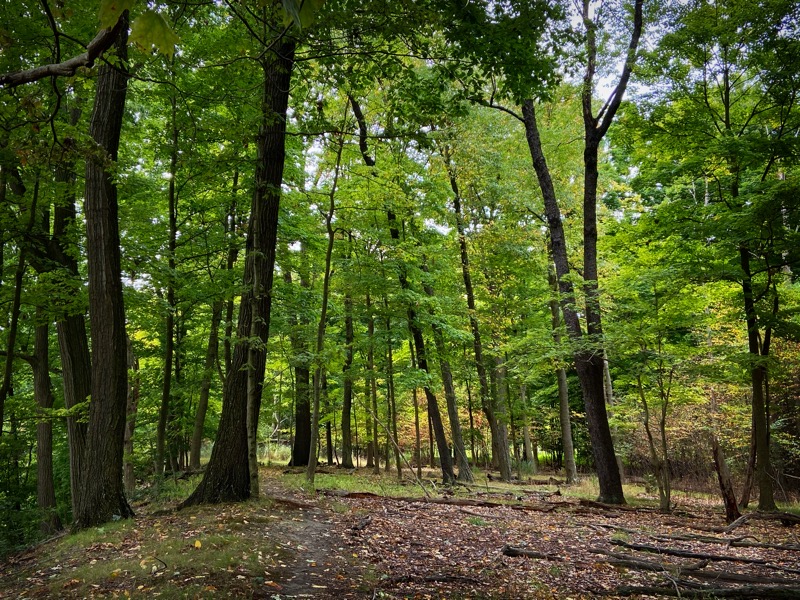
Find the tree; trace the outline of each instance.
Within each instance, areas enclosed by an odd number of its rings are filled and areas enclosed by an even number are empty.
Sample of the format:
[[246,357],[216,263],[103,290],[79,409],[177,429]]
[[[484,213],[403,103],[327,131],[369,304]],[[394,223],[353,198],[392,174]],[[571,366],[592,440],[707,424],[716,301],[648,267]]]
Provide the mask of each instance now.
[[106,64],[99,69],[90,133],[96,145],[91,151],[86,166],[85,212],[86,216],[88,272],[92,342],[92,389],[80,494],[74,517],[78,527],[87,527],[108,521],[114,516],[125,518],[134,515],[126,499],[122,476],[123,449],[127,396],[127,340],[121,278],[117,189],[109,164],[117,160],[128,79],[125,63],[127,59],[127,17],[123,15],[114,47],[119,64],[114,66]]
[[741,288],[741,302],[747,327],[748,369],[751,385],[753,437],[760,510],[775,510],[771,472],[768,412],[768,361],[772,337],[780,322],[782,267],[793,266],[793,191],[797,185],[791,173],[798,120],[796,101],[799,90],[797,72],[798,43],[784,35],[785,23],[797,18],[797,3],[776,2],[764,7],[737,2],[721,5],[674,6],[671,16],[676,26],[663,40],[649,61],[650,77],[667,82],[642,105],[642,130],[653,134],[660,157],[646,166],[640,180],[655,203],[664,204],[663,216],[674,215],[672,202],[694,205],[698,221],[692,225],[691,237],[702,236],[716,253],[718,270],[712,277],[737,280]]

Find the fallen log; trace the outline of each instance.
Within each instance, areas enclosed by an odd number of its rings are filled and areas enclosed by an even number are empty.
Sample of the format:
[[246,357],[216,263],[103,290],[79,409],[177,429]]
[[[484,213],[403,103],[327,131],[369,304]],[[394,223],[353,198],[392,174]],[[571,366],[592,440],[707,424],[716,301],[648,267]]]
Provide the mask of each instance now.
[[685,598],[731,598],[741,600],[754,600],[768,598],[772,600],[795,600],[800,597],[800,586],[747,586],[731,588],[719,588],[705,587],[698,589],[691,588],[687,589],[681,586],[682,581],[675,581],[673,585],[661,587],[655,586],[623,586],[602,592],[603,595],[618,596],[661,596]]
[[476,584],[480,584],[482,582],[475,578],[467,576],[439,574],[425,576],[417,575],[403,575],[391,577],[385,580],[382,585],[392,585],[400,583],[417,582],[437,582],[441,583],[456,582],[464,582]]
[[506,508],[516,510],[542,512],[550,512],[556,509],[558,505],[536,505],[524,503],[508,503],[462,498],[440,498],[408,497],[381,496],[368,492],[349,492],[337,490],[329,490],[321,492],[326,495],[342,498],[379,499],[387,501],[426,504],[432,504],[467,507]]
[[502,549],[502,554],[511,557],[526,557],[554,561],[565,561],[562,557],[552,553],[545,553],[518,547],[514,547],[506,544]]
[[672,548],[667,548],[645,544],[638,544],[630,543],[620,540],[611,540],[610,544],[638,551],[685,558],[691,558],[715,562],[735,562],[749,564],[759,565],[769,569],[777,570],[789,573],[795,573],[800,574],[800,570],[771,563],[763,559],[758,559],[728,555],[720,555],[704,553],[700,553],[687,550]]
[[749,542],[748,539],[755,539],[750,536],[744,536],[736,538],[721,538],[710,536],[691,534],[661,534],[652,536],[654,540],[663,541],[671,540],[697,542],[711,544],[720,544],[732,547],[773,549],[783,551],[800,551],[800,545],[794,544],[774,544],[755,541]]
[[600,548],[590,548],[589,552],[600,554],[607,557],[603,562],[616,566],[653,572],[667,572],[674,576],[686,576],[698,579],[722,582],[729,582],[753,584],[795,586],[800,585],[800,580],[775,577],[763,577],[758,575],[734,573],[704,569],[709,561],[702,561],[694,565],[684,565],[650,561],[635,558],[630,555],[611,552]]

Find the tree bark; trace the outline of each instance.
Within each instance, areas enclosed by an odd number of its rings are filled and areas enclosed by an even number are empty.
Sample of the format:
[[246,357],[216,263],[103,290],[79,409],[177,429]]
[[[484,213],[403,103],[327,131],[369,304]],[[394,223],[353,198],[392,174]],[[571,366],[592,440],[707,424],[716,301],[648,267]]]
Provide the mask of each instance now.
[[352,435],[351,431],[353,390],[353,384],[351,370],[354,355],[353,346],[354,335],[352,313],[352,300],[349,294],[345,294],[344,302],[345,320],[345,355],[343,367],[343,398],[341,427],[342,433],[342,468],[353,469],[352,450]]
[[[182,503],[181,507],[205,503],[246,500],[251,495],[247,441],[247,372],[248,338],[251,328],[251,296],[253,292],[254,253],[262,253],[264,295],[261,299],[258,335],[265,348],[268,337],[273,273],[277,238],[278,212],[284,164],[286,116],[295,48],[294,39],[283,39],[274,53],[264,59],[263,121],[258,137],[258,149],[254,191],[248,229],[243,295],[240,304],[236,343],[224,388],[222,413],[214,447],[202,480],[195,491]],[[259,383],[263,382],[266,356],[262,348],[257,354],[257,363],[250,366],[258,376]],[[260,247],[254,247],[253,242],[256,236],[260,242]],[[257,227],[260,235],[254,235]]]
[[127,340],[121,278],[117,188],[108,163],[117,159],[127,88],[127,15],[115,41],[115,50],[120,64],[116,66],[102,65],[99,70],[90,133],[95,145],[86,162],[86,180],[85,203],[90,319],[92,342],[92,382],[84,468],[75,521],[77,527],[82,528],[106,522],[113,518],[127,518],[134,515],[125,496],[122,474],[123,448],[127,398]]
[[222,318],[223,300],[216,300],[212,305],[212,310],[209,337],[200,389],[191,442],[189,468],[195,471],[200,469],[200,458],[202,447],[202,441],[204,436],[205,420],[207,411],[214,368],[218,358],[219,348],[219,330]]
[[[740,248],[740,263],[743,274],[742,285],[746,320],[748,332],[748,347],[751,363],[749,367],[752,391],[752,420],[756,451],[756,462],[755,477],[759,492],[758,510],[763,511],[774,511],[778,509],[775,503],[770,471],[769,431],[766,415],[765,388],[766,370],[762,356],[767,354],[762,347],[760,341],[759,326],[752,285],[749,248],[743,244]],[[768,342],[763,345],[768,349]]]
[[[570,272],[565,235],[554,187],[542,148],[533,102],[529,100],[523,103],[523,114],[528,144],[544,201],[550,236],[551,248],[558,281],[562,311],[569,336],[578,345],[574,357],[576,369],[581,385],[588,426],[600,487],[599,501],[612,504],[621,504],[625,502],[620,475],[617,467],[605,404],[602,357],[600,353],[587,349],[582,341],[584,337],[576,307],[574,289],[569,277]],[[593,333],[598,334],[599,321],[593,324]],[[593,319],[599,319],[599,313],[593,309]],[[588,232],[596,234],[596,229],[590,227]]]
[[[62,529],[62,524],[57,512],[57,508],[53,477],[52,432],[52,424],[51,415],[47,413],[53,406],[53,398],[49,367],[49,324],[45,323],[36,326],[34,344],[34,359],[32,363],[34,386],[34,392],[39,410],[39,419],[37,423],[37,507],[41,513],[40,532],[45,536],[50,535]],[[42,309],[37,309],[37,316],[40,320],[43,316]]]
[[127,344],[127,358],[129,371],[132,375],[132,380],[129,379],[124,440],[124,451],[123,476],[125,491],[128,498],[135,490],[135,476],[133,462],[133,440],[140,396],[140,381],[138,357],[134,354],[132,341],[128,337]]

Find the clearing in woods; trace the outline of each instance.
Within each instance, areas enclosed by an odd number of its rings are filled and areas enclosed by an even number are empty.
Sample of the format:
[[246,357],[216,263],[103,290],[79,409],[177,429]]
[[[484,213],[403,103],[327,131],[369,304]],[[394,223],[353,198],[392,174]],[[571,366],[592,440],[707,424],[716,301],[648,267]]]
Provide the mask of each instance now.
[[[572,495],[573,491],[553,480],[531,480],[509,486],[490,481],[451,490],[427,484],[429,498],[414,483],[359,472],[318,474],[319,493],[311,495],[302,490],[302,474],[273,469],[262,470],[262,499],[246,503],[198,507],[176,512],[173,503],[139,503],[136,518],[58,538],[6,559],[0,569],[0,598],[160,597],[165,598],[245,597],[274,599],[305,598],[534,598],[655,597],[800,598],[800,539],[792,526],[800,519],[784,512],[781,519],[754,513],[728,527],[721,506],[696,496],[676,494],[678,504],[672,515],[661,514],[632,489],[626,490],[635,507],[608,507]],[[174,495],[185,494],[194,482],[184,482]],[[583,486],[578,492],[590,498],[594,492]]]

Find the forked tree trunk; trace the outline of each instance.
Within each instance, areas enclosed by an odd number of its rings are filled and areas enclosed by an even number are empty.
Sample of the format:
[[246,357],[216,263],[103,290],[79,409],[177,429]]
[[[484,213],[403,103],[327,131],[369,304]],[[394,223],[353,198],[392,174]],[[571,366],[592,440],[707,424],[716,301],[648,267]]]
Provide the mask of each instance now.
[[[277,238],[278,212],[284,164],[286,116],[295,48],[295,41],[285,37],[272,55],[264,59],[263,122],[258,137],[258,150],[254,189],[247,238],[244,289],[240,304],[236,343],[224,388],[222,413],[214,447],[202,480],[197,488],[181,506],[248,499],[251,495],[247,439],[247,411],[248,347],[247,340],[251,330],[254,257],[256,252],[262,254],[263,276],[262,284],[264,291],[257,330],[263,346],[256,354],[256,364],[248,365],[257,373],[259,399],[266,359],[264,349],[268,338],[273,273]],[[255,236],[260,242],[260,248],[252,246]],[[260,233],[254,236],[256,227]]]
[[90,132],[94,144],[86,163],[85,204],[90,319],[92,340],[92,382],[85,459],[75,521],[78,528],[88,527],[117,518],[127,518],[133,515],[125,495],[122,473],[127,397],[127,342],[121,276],[117,189],[109,163],[116,163],[124,110],[128,76],[126,71],[128,23],[127,16],[123,16],[117,26],[115,49],[120,64],[113,66],[106,64],[99,68]]

